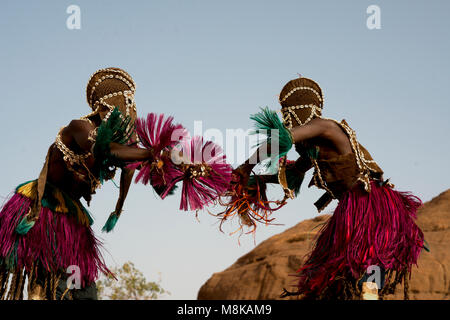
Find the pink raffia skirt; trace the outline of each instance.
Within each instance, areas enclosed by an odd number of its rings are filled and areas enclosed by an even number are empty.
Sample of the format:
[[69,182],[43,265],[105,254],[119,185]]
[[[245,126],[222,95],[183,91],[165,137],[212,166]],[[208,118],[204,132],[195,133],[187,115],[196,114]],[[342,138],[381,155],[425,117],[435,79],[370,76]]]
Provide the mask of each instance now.
[[[28,277],[29,281],[43,275],[48,284],[54,291],[55,281],[64,276],[70,276],[67,270],[68,267],[79,268],[82,287],[90,285],[98,278],[99,272],[110,274],[100,253],[101,243],[96,238],[91,228],[92,220],[88,212],[79,201],[74,201],[63,192],[47,183],[42,203],[42,207],[39,218],[31,229],[25,234],[19,234],[16,229],[18,225],[30,208],[36,197],[36,184],[34,180],[19,186],[12,197],[5,204],[0,212],[0,292],[5,292],[7,284],[6,278],[11,274],[16,281]],[[13,283],[17,292],[24,283]]]
[[367,193],[361,186],[357,186],[343,196],[333,214],[319,232],[313,249],[303,266],[297,271],[299,279],[298,284],[298,291],[304,299],[357,299],[361,293],[357,283],[365,274],[369,266],[383,267],[386,271],[385,285],[380,292],[381,296],[394,292],[396,284],[404,281],[405,293],[407,299],[407,281],[413,265],[417,265],[418,257],[424,245],[424,235],[415,222],[416,211],[422,204],[420,199],[408,192],[397,192],[387,185],[380,186],[379,182],[371,181],[371,192]]

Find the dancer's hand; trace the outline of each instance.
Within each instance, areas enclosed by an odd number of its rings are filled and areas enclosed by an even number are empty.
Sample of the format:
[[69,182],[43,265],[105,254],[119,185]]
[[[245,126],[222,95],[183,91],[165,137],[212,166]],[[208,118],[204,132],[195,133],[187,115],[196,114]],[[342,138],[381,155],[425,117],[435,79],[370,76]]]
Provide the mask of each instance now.
[[242,185],[246,186],[250,177],[251,172],[254,166],[255,165],[249,164],[247,162],[245,163],[244,163],[234,170],[233,169],[233,174],[236,175],[237,175],[238,180]]

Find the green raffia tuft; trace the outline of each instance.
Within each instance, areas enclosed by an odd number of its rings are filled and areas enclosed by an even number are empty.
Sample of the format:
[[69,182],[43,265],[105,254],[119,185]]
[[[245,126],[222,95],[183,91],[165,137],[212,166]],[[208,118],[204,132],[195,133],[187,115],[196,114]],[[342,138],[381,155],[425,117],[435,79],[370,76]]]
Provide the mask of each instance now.
[[89,222],[89,225],[93,225],[94,221],[91,214],[86,208],[82,207],[82,210],[87,217]]
[[424,247],[423,247],[427,252],[431,252],[430,247],[426,240],[424,240]]
[[306,153],[310,159],[318,159],[319,151],[319,147],[317,146],[312,146],[307,148]]
[[289,189],[293,190],[294,194],[297,198],[300,192],[300,188],[303,182],[304,178],[304,174],[303,174],[294,168],[291,168],[287,167],[286,170],[286,177]]
[[94,147],[94,157],[100,162],[100,181],[101,183],[112,178],[116,167],[122,167],[126,164],[110,152],[110,144],[113,142],[120,144],[126,144],[134,132],[134,126],[131,122],[131,116],[124,117],[120,110],[116,107],[110,115],[107,121],[102,122],[98,129],[96,140]]
[[35,222],[36,221],[28,221],[27,216],[24,216],[18,225],[15,230],[19,235],[24,235],[34,226]]
[[261,183],[257,180],[257,176],[255,175],[251,175],[248,180],[247,185],[247,191],[249,194],[249,195],[253,197],[257,195],[257,188],[258,184],[261,188]]
[[[271,144],[273,138],[278,139],[279,153],[275,155],[271,155],[270,160],[266,166],[272,169],[278,165],[279,159],[286,155],[292,147],[293,143],[291,134],[287,128],[284,125],[276,113],[276,112],[270,110],[267,106],[266,108],[261,108],[260,112],[251,116],[250,119],[255,121],[255,128],[250,134],[263,134],[267,136],[266,141],[261,142],[257,145],[258,147],[265,143]],[[277,132],[272,130],[278,130],[278,134],[273,135]]]
[[103,232],[107,232],[107,233],[113,230],[119,218],[115,213],[111,213],[107,221],[103,227],[102,230]]

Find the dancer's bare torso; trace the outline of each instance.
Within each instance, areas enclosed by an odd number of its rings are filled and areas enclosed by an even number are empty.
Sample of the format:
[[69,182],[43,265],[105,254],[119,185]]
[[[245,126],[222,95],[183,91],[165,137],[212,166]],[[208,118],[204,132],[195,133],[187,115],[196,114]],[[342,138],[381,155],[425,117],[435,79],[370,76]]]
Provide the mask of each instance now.
[[[66,192],[74,199],[79,199],[83,197],[89,202],[91,195],[96,192],[92,190],[92,184],[97,182],[94,180],[99,178],[99,174],[95,167],[95,159],[91,151],[94,142],[89,139],[89,133],[95,130],[95,125],[83,120],[72,120],[70,124],[63,129],[60,134],[61,142],[71,151],[77,155],[87,155],[83,160],[83,165],[70,166],[64,158],[63,152],[59,150],[55,142],[50,148],[48,173],[47,180],[55,186]],[[92,173],[92,177],[88,176]],[[72,170],[69,169],[71,166]]]

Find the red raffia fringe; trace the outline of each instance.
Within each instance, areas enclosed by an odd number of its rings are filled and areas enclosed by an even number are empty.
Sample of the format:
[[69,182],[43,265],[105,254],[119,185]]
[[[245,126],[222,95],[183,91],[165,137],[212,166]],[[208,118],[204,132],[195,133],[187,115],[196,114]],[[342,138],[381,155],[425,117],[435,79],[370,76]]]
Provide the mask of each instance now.
[[111,274],[106,266],[99,249],[102,244],[96,238],[91,228],[78,223],[76,216],[52,212],[49,208],[42,207],[40,215],[34,226],[24,235],[20,235],[15,232],[17,226],[32,204],[32,200],[22,195],[15,193],[0,211],[0,265],[9,268],[24,268],[28,272],[32,271],[32,266],[37,262],[50,273],[65,272],[68,266],[73,265],[80,267],[82,286],[92,284],[98,277],[99,270],[105,274]]
[[170,190],[165,189],[166,185],[176,177],[176,170],[170,158],[169,151],[183,139],[187,138],[187,131],[181,124],[173,124],[173,117],[169,117],[165,118],[164,114],[157,115],[153,113],[149,113],[146,119],[140,117],[136,121],[136,132],[143,147],[153,152],[153,158],[148,161],[133,163],[127,167],[133,169],[140,168],[139,172],[135,180],[136,183],[141,182],[146,186],[149,182],[154,188],[159,190],[158,193],[164,198]]
[[332,216],[322,228],[318,234],[315,246],[304,264],[298,271],[298,292],[306,298],[316,298],[322,295],[324,290],[331,288],[336,281],[343,278],[357,280],[364,274],[369,266],[376,265],[398,273],[405,269],[410,273],[412,265],[416,265],[420,253],[424,245],[424,235],[415,223],[416,211],[422,204],[420,199],[408,192],[399,192],[386,185],[380,186],[376,181],[371,181],[371,192],[367,193],[359,185],[344,195],[340,201]]
[[[269,201],[266,193],[267,185],[262,177],[255,175],[256,182],[253,186],[245,185],[239,172],[233,171],[233,179],[228,190],[221,197],[220,204],[227,208],[217,215],[221,220],[220,229],[222,232],[222,225],[225,221],[235,217],[239,217],[239,228],[231,234],[238,232],[244,233],[244,228],[249,228],[246,234],[254,233],[257,227],[257,223],[272,224],[274,218],[270,218],[271,214],[285,205],[286,201]],[[272,207],[273,203],[276,206]]]
[[181,210],[200,210],[205,206],[215,202],[228,189],[231,179],[232,167],[226,163],[226,158],[220,146],[210,141],[206,141],[201,137],[197,136],[190,139],[186,139],[181,142],[180,149],[176,148],[174,152],[181,152],[182,156],[182,163],[176,164],[177,172],[176,176],[168,185],[169,190],[177,183],[182,181],[182,191],[180,207]]
[[[225,162],[226,158],[219,146],[210,141],[204,141],[202,137],[189,138],[186,130],[180,125],[174,125],[172,116],[165,119],[163,114],[158,115],[151,113],[145,119],[136,119],[136,130],[142,146],[153,151],[153,158],[148,161],[132,164],[127,167],[132,169],[141,168],[134,182],[141,182],[145,185],[150,183],[163,200],[169,194],[178,182],[182,182],[182,190],[180,210],[198,210],[215,201],[223,193],[227,190],[231,179],[231,166]],[[175,164],[174,159],[183,161]]]

